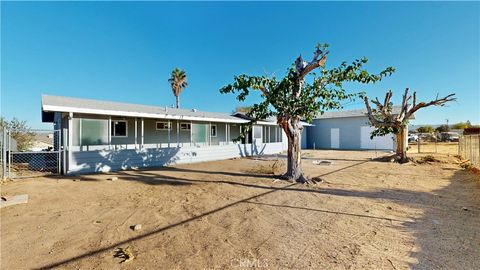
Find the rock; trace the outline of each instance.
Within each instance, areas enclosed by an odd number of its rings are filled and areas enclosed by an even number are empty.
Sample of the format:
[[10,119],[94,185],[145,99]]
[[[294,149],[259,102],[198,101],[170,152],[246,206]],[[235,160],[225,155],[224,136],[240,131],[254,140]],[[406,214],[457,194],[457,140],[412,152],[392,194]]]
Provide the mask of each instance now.
[[467,211],[468,211],[470,210],[466,207],[462,207],[462,210]]
[[118,177],[112,176],[114,177],[109,177],[108,180],[113,181],[119,180],[118,179]]
[[23,195],[9,196],[2,196],[0,202],[0,208],[1,208],[13,205],[22,204],[28,203],[28,194],[21,194]]
[[317,176],[318,177],[314,177],[311,179],[314,184],[321,183],[324,181],[323,179]]
[[136,224],[132,226],[131,225],[131,229],[135,231],[138,231],[142,229],[142,225],[140,224]]
[[441,222],[438,220],[434,219],[433,218],[432,223],[436,225],[440,225]]
[[331,165],[333,162],[325,160],[315,160],[311,162],[313,163],[311,164],[318,165]]
[[388,206],[387,209],[392,210],[392,207]]

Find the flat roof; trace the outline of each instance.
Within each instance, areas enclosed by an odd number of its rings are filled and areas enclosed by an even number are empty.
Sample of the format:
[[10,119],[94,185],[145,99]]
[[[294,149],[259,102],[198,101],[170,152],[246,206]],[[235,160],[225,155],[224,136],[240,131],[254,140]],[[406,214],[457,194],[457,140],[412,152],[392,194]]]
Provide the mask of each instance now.
[[192,120],[199,121],[219,122],[238,123],[247,123],[251,121],[239,118],[228,114],[212,112],[200,111],[193,109],[180,109],[168,107],[152,106],[136,104],[116,102],[80,98],[76,98],[60,96],[42,95],[42,112],[67,112],[89,114],[119,116],[136,117],[170,119]]

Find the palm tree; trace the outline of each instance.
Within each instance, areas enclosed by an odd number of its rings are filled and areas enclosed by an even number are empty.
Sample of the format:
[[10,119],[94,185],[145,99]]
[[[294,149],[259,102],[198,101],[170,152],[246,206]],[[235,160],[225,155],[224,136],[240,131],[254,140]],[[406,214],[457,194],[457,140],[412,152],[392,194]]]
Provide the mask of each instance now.
[[187,80],[186,72],[178,68],[175,68],[171,73],[170,77],[168,81],[170,82],[172,90],[173,93],[176,98],[176,108],[179,108],[179,96],[183,89],[187,87],[188,83]]

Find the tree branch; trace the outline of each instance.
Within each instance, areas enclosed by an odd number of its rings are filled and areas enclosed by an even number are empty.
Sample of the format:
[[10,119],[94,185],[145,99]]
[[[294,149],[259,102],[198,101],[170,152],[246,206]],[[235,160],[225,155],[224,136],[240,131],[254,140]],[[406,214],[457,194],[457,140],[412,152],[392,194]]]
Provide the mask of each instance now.
[[[308,63],[304,62],[301,56],[299,56],[295,62],[296,64],[297,72],[298,76],[298,80],[303,80],[306,75],[315,69],[319,67],[323,67],[325,65],[329,51],[323,52],[321,50],[317,50],[314,55],[313,59]],[[321,55],[322,56],[319,60],[318,57]]]
[[364,100],[367,110],[367,115],[370,121],[373,126],[378,126],[382,123],[375,118],[373,114],[372,110],[370,106],[368,96],[367,98],[365,95]]
[[452,93],[442,98],[438,98],[438,93],[436,99],[426,103],[425,102],[421,102],[418,104],[412,107],[407,113],[406,117],[407,119],[411,117],[415,112],[421,108],[432,106],[444,106],[445,103],[456,100],[457,99],[453,97],[455,94],[456,93]]

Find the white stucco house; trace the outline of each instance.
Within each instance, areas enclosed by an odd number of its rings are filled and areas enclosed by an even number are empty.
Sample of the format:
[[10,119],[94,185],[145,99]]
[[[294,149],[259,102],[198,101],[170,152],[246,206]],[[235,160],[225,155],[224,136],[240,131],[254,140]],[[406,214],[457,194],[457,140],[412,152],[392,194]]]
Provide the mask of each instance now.
[[245,156],[281,153],[287,149],[287,141],[284,133],[274,120],[257,121],[253,127],[243,139],[236,141],[245,125],[251,121],[238,114],[233,115],[220,113],[123,103],[86,99],[43,95],[42,100],[42,122],[52,122],[56,130],[61,130],[61,140],[63,147],[62,172],[68,174],[104,172],[117,170],[226,159]]

